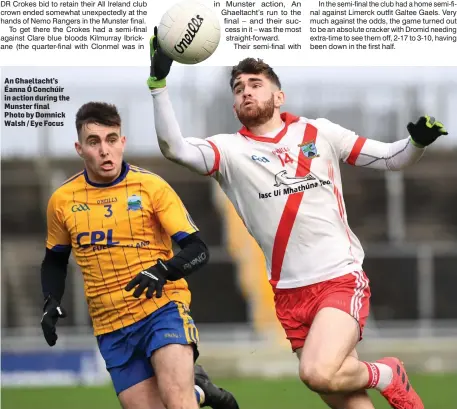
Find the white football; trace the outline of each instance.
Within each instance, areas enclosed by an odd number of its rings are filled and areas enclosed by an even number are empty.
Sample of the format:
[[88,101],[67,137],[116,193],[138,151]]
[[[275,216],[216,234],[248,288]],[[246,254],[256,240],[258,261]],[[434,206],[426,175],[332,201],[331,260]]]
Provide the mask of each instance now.
[[163,16],[158,27],[158,39],[160,46],[169,57],[178,62],[184,64],[196,64],[205,60],[214,53],[219,43],[221,34],[219,21],[215,11],[203,1],[195,0],[185,0],[176,4],[167,11]]

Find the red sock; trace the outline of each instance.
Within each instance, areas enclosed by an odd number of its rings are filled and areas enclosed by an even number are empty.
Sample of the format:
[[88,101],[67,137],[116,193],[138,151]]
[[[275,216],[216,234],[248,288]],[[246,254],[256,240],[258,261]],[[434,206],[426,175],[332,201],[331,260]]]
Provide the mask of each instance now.
[[369,389],[374,388],[378,385],[380,377],[380,373],[379,368],[375,364],[363,361],[362,362],[367,366],[369,377],[368,382],[364,389]]

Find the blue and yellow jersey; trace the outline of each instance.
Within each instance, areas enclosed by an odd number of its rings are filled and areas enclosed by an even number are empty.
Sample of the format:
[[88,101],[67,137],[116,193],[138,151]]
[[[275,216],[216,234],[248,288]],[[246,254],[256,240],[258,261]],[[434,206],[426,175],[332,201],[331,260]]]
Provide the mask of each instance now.
[[93,324],[95,335],[104,334],[129,325],[147,316],[170,301],[177,301],[189,306],[191,297],[185,279],[167,283],[161,298],[147,299],[144,295],[139,299],[133,297],[131,293],[124,290],[127,283],[139,272],[155,264],[159,258],[166,260],[172,257],[172,239],[177,241],[198,230],[179,197],[166,181],[152,173],[129,164],[124,164],[122,173],[115,181],[107,185],[93,183],[89,180],[85,171],[76,174],[55,191],[49,201],[47,213],[47,248],[56,251],[61,251],[72,248],[73,254],[82,271],[86,298]]

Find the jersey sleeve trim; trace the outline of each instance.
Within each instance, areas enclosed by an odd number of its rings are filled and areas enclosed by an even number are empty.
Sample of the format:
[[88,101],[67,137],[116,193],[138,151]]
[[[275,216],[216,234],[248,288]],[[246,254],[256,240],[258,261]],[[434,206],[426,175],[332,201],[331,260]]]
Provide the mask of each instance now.
[[346,162],[349,164],[354,166],[358,158],[365,143],[366,139],[367,138],[361,137],[359,136],[356,141],[352,149]]
[[213,174],[215,172],[219,170],[220,162],[220,152],[216,145],[211,141],[209,140],[207,140],[213,149],[213,150],[215,154],[215,159],[213,167],[210,172],[206,173],[205,176],[209,176]]
[[171,236],[172,240],[177,243],[183,239],[193,233],[182,232],[184,231],[179,231]]
[[59,245],[55,245],[51,248],[47,247],[52,251],[57,252],[62,253],[60,252],[65,252],[70,251],[72,247],[71,244],[66,245],[58,244]]

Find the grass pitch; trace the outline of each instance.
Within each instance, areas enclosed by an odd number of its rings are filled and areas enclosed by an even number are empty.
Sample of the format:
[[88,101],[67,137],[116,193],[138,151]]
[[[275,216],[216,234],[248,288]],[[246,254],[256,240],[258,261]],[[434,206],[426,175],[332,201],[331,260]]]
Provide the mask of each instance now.
[[[120,407],[113,389],[109,386],[103,387],[82,387],[30,388],[3,388],[1,397],[2,409],[111,409]],[[227,389],[234,393],[242,409],[322,409],[327,408],[316,395],[309,391],[296,379],[269,380],[252,378],[245,378],[241,379],[221,379],[216,381],[218,385]],[[410,376],[413,385],[421,396],[427,409],[457,409],[457,374],[449,374],[445,375],[414,375]],[[371,392],[376,409],[390,409],[384,399],[376,392]]]

